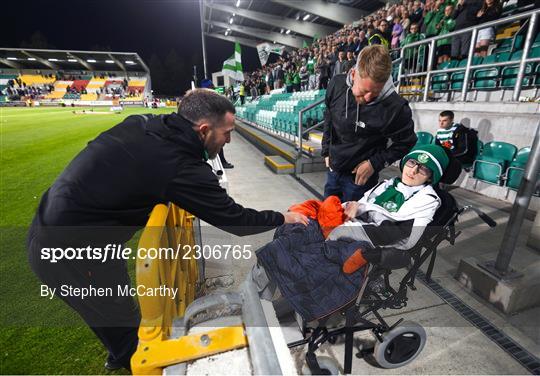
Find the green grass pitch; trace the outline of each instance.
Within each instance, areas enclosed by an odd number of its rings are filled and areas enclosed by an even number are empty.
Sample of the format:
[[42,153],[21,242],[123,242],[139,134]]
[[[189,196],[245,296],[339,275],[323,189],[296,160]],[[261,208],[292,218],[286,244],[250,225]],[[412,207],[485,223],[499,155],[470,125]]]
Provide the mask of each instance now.
[[25,242],[26,232],[42,195],[69,162],[86,144],[100,133],[118,123],[130,114],[149,113],[159,114],[174,112],[172,108],[162,109],[127,108],[120,114],[91,115],[87,114],[75,115],[72,108],[0,108],[0,305],[0,374],[100,374],[107,373],[103,367],[107,352],[91,331],[76,314],[57,298],[44,304],[43,298],[39,297],[38,280],[31,272],[27,260]]

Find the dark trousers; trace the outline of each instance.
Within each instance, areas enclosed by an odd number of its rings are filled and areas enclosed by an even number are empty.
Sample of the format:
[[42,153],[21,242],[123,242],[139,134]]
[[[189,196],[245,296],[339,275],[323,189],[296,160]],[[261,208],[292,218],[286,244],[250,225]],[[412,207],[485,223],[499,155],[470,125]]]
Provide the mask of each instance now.
[[451,58],[457,58],[462,59],[468,55],[472,36],[471,33],[466,33],[457,35],[452,38],[451,49]]
[[378,174],[374,173],[368,180],[365,185],[358,185],[354,183],[355,175],[353,174],[346,174],[333,171],[328,171],[327,176],[327,180],[324,189],[324,198],[334,195],[340,197],[341,202],[356,201],[363,197],[364,193],[375,186],[378,181]]
[[[30,229],[28,241],[28,257],[31,268],[43,283],[52,288],[56,288],[56,296],[61,299],[79,314],[107,349],[109,354],[107,361],[119,364],[129,369],[131,357],[137,348],[138,340],[137,333],[140,321],[140,313],[137,305],[131,296],[118,296],[118,286],[130,285],[130,280],[125,261],[98,263],[89,262],[85,260],[69,260],[52,263],[47,260],[41,260],[40,255],[42,245],[34,238],[35,229],[33,224]],[[68,285],[74,288],[80,288],[92,286],[96,288],[112,287],[113,295],[108,297],[101,296],[81,298],[74,296],[61,296],[59,292],[62,285]]]

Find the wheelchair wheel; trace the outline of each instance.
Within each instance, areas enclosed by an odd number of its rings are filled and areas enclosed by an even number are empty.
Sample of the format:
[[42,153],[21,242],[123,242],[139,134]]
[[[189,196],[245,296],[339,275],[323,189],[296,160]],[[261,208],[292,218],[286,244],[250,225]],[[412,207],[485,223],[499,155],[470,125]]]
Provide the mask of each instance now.
[[318,374],[327,375],[338,375],[340,374],[339,370],[339,366],[336,361],[332,358],[325,356],[318,356],[316,358],[320,368],[321,368],[321,372],[317,373],[318,372],[312,372],[307,363],[307,362],[303,364],[302,371],[302,375],[314,375]]
[[373,355],[376,361],[381,367],[389,369],[401,367],[410,363],[420,354],[426,342],[426,333],[423,327],[415,322],[406,321],[390,331],[383,334],[383,342],[377,341],[375,347]]

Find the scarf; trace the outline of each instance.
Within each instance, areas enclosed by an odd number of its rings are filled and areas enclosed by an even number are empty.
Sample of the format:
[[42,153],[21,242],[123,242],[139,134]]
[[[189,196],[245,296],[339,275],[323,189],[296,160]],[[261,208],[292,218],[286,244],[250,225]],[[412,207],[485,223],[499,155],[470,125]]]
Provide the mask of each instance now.
[[399,211],[401,207],[404,203],[425,185],[410,187],[402,183],[400,178],[395,178],[392,184],[387,187],[385,191],[380,194],[375,198],[374,203],[375,204],[380,206],[389,212],[395,212]]

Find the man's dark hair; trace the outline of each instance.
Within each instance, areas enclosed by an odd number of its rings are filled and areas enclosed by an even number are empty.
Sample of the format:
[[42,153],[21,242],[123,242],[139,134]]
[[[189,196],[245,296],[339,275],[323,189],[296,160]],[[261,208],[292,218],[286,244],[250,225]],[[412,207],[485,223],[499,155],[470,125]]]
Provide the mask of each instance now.
[[454,119],[454,115],[453,111],[448,110],[442,111],[439,116],[442,117],[449,117],[451,121],[452,120]]
[[213,124],[219,124],[222,120],[225,114],[229,112],[235,115],[235,109],[232,103],[225,97],[212,90],[206,89],[195,89],[193,90],[189,90],[183,98],[179,106],[178,113],[185,118],[193,123],[197,123],[203,119],[208,121]]

